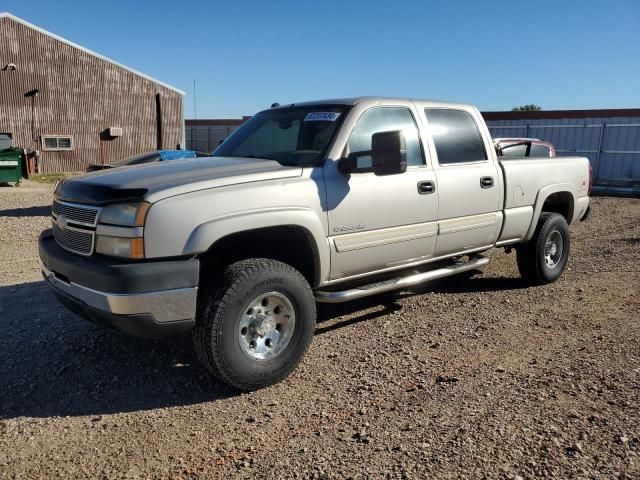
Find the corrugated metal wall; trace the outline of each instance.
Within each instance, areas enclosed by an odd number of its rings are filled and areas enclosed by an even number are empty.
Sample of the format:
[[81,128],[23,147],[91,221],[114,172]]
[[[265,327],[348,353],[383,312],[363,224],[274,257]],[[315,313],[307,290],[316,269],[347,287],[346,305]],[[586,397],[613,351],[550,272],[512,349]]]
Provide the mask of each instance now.
[[227,137],[245,121],[251,117],[244,117],[241,119],[189,119],[185,121],[186,144],[188,149],[210,153]]
[[209,153],[213,151],[217,146],[237,128],[237,126],[217,126],[189,125],[187,122],[186,127],[186,143],[188,149]]
[[[156,94],[160,94],[162,116],[163,148],[174,148],[183,141],[182,94],[89,53],[67,44],[10,18],[0,18],[0,69],[10,63],[16,64],[17,70],[0,70],[0,132],[12,132],[15,146],[29,150],[39,150],[41,154],[40,163],[44,172],[84,170],[87,164],[99,162],[102,156],[107,164],[128,156],[155,149],[157,145],[156,110]],[[40,135],[72,135],[74,144],[73,151],[43,151]],[[101,132],[111,126],[123,128],[123,136],[101,141]],[[38,89],[38,97],[25,97],[25,93]]]
[[[567,156],[585,156],[589,158],[594,174],[594,185],[599,186],[601,191],[627,190],[640,193],[640,116],[590,117],[584,118],[553,118],[486,120],[493,137],[534,137],[553,143],[558,150],[558,155]],[[545,112],[539,112],[540,117]]]

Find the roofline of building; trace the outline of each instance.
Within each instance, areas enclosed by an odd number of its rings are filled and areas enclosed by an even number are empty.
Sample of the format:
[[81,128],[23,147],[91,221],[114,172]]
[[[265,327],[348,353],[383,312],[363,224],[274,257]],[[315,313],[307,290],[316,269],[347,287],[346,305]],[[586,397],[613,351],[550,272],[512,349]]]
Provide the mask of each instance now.
[[132,73],[178,93],[185,96],[185,92],[178,89],[141,72],[124,65],[105,56],[88,49],[66,39],[44,29],[16,16],[8,12],[0,12],[0,19],[4,18],[8,18],[23,25],[79,50],[124,69]]
[[626,117],[640,117],[640,108],[634,108],[630,109],[601,109],[579,110],[562,110],[518,111],[500,111],[482,112],[483,118],[487,121],[510,120],[552,119],[565,119],[569,118],[573,119],[586,118]]

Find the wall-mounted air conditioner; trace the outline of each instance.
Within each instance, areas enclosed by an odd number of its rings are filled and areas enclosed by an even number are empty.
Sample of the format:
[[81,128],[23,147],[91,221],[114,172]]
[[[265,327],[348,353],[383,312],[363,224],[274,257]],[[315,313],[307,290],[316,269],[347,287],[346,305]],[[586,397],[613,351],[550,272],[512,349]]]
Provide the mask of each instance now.
[[123,131],[122,127],[109,127],[107,130],[108,135],[111,137],[119,137],[123,135]]

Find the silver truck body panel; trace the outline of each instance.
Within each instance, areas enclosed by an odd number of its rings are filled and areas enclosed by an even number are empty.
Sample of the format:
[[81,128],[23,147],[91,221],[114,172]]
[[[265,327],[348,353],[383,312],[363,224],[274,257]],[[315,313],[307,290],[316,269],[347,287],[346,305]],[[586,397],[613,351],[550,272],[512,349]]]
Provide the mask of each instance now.
[[[204,252],[218,240],[233,233],[275,226],[297,226],[306,230],[316,245],[322,271],[322,278],[327,278],[330,263],[327,239],[327,227],[324,203],[324,183],[321,176],[315,175],[313,169],[295,169],[302,174],[293,177],[246,182],[194,191],[165,198],[153,204],[148,213],[145,228],[145,252],[149,258],[159,258],[178,255],[194,255]],[[294,169],[287,169],[289,175]]]

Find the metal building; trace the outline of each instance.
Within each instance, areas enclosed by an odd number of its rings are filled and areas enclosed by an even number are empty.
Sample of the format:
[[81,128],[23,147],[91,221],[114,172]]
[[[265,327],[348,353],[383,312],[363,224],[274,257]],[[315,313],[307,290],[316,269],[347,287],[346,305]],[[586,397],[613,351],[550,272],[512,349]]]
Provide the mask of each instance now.
[[571,110],[483,112],[484,117],[494,138],[499,137],[534,137],[553,143],[557,149],[558,155],[569,156],[575,155],[588,157],[592,166],[594,182],[594,191],[600,193],[619,193],[640,194],[640,109],[610,109],[606,110]]
[[210,153],[228,136],[243,123],[251,117],[246,116],[240,119],[188,119],[185,121],[186,135],[186,144],[188,149],[197,151]]
[[32,169],[38,163],[42,172],[83,171],[89,163],[110,163],[131,155],[162,148],[177,148],[184,144],[183,103],[183,92],[42,29],[8,13],[0,13],[0,134],[10,134],[15,147],[26,149]]

